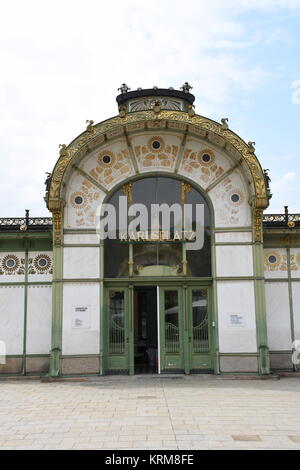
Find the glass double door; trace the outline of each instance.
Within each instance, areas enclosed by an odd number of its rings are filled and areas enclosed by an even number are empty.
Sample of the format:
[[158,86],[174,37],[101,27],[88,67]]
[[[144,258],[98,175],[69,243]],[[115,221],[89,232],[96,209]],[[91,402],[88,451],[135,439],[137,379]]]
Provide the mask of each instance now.
[[132,374],[155,373],[192,373],[212,369],[209,297],[209,288],[205,287],[157,285],[150,286],[138,286],[114,288],[108,288],[108,303],[106,311],[107,329],[107,361],[106,368],[109,373],[127,373]]

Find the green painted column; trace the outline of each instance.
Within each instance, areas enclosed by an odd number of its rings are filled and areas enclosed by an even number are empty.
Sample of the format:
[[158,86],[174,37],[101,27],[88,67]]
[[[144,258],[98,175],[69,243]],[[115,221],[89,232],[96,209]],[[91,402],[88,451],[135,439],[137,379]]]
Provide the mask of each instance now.
[[211,326],[210,324],[212,342],[211,349],[212,349],[211,353],[213,356],[213,365],[215,374],[220,374],[220,366],[219,343],[218,315],[218,303],[217,292],[216,269],[216,252],[215,237],[215,233],[212,233],[212,246],[211,253],[212,279],[213,277],[212,286],[212,290],[210,298],[212,303],[211,308]]
[[53,246],[53,273],[52,296],[52,334],[51,343],[50,366],[49,376],[56,377],[61,375],[61,363],[62,341],[62,313],[63,307],[62,303],[63,299],[63,284],[62,280],[63,274],[63,247],[59,245]]
[[265,293],[264,270],[264,265],[263,242],[256,242],[253,246],[253,252],[254,274],[255,278],[254,283],[255,300],[256,322],[256,331],[258,355],[258,372],[262,375],[266,375],[270,373],[270,363],[268,343],[267,332],[266,304]]
[[100,258],[99,263],[100,261],[100,287],[99,285],[100,293],[99,291],[100,297],[100,349],[99,353],[100,357],[99,356],[100,366],[100,375],[104,375],[106,371],[107,367],[107,335],[105,335],[106,328],[107,328],[106,324],[105,305],[105,301],[104,294],[105,296],[104,283],[104,243],[103,239],[100,243],[100,255],[99,253]]
[[189,312],[191,308],[188,297],[189,293],[187,286],[188,285],[184,285],[182,291],[182,296],[183,296],[182,300],[183,324],[184,328],[183,333],[183,340],[184,348],[183,352],[184,358],[184,366],[185,374],[190,374],[191,365],[190,364],[191,349],[190,336],[191,333],[189,327],[189,319],[190,317]]
[[128,338],[127,345],[128,351],[129,373],[130,375],[134,375],[135,370],[134,365],[134,333],[133,329],[134,315],[134,289],[133,285],[129,285],[128,294],[128,307],[127,311],[128,317]]
[[23,338],[23,346],[22,369],[22,375],[26,375],[26,359],[27,337],[27,323],[28,301],[28,277],[29,255],[29,247],[30,241],[27,239],[24,240],[25,254],[25,273],[24,296],[24,315]]

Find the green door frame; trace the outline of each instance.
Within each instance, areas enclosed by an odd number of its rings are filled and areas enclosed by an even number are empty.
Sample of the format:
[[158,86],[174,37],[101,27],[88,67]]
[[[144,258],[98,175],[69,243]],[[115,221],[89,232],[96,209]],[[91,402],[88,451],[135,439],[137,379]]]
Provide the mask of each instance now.
[[[215,346],[213,340],[214,338],[212,330],[212,303],[211,280],[201,279],[195,279],[191,280],[174,278],[174,279],[157,278],[139,279],[106,279],[104,285],[104,319],[103,326],[106,332],[106,338],[103,343],[103,350],[105,359],[106,369],[109,372],[111,364],[116,364],[117,360],[117,355],[110,355],[109,350],[109,295],[107,295],[109,291],[125,291],[125,352],[121,361],[124,369],[131,375],[135,374],[134,365],[134,287],[140,286],[154,286],[158,287],[158,306],[157,313],[160,317],[158,322],[159,328],[158,333],[160,341],[158,348],[160,355],[159,359],[160,371],[164,371],[166,360],[165,350],[164,307],[163,293],[167,290],[177,290],[179,294],[178,298],[181,315],[179,316],[180,326],[180,346],[181,350],[179,356],[177,354],[177,369],[183,370],[185,374],[189,374],[193,368],[192,320],[192,315],[191,296],[192,290],[201,289],[207,289],[208,293],[208,328],[210,351],[208,355],[203,355],[203,359],[209,358],[210,363],[206,369],[214,369],[214,364]],[[116,371],[120,369],[115,366]]]
[[[188,364],[189,374],[193,369],[206,370],[214,370],[214,360],[216,346],[213,343],[214,336],[213,336],[212,303],[212,287],[209,285],[191,286],[189,285],[186,290],[187,299],[188,323]],[[209,352],[194,353],[193,325],[192,302],[192,292],[195,290],[202,290],[202,289],[207,291],[208,325],[208,346]]]

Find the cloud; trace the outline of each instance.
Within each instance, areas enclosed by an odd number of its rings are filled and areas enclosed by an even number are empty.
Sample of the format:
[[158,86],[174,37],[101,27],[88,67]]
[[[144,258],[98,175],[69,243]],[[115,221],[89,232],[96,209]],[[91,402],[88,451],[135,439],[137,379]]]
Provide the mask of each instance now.
[[1,216],[22,215],[25,208],[31,208],[33,215],[48,214],[43,201],[45,171],[51,171],[58,156],[58,143],[68,143],[84,130],[86,118],[99,122],[117,113],[115,98],[119,85],[125,81],[133,88],[158,86],[179,88],[186,79],[193,84],[198,112],[210,116],[221,116],[238,94],[249,92],[263,86],[270,81],[273,73],[259,63],[249,62],[242,52],[256,45],[259,39],[249,33],[247,24],[239,18],[239,13],[249,9],[273,8],[271,3],[288,8],[297,8],[296,2],[280,2],[222,1],[212,0],[208,2],[192,0],[186,5],[180,0],[142,2],[138,0],[103,2],[96,0],[53,0],[49,1],[31,0],[12,0],[1,5],[0,32],[0,54],[1,58],[0,99]]

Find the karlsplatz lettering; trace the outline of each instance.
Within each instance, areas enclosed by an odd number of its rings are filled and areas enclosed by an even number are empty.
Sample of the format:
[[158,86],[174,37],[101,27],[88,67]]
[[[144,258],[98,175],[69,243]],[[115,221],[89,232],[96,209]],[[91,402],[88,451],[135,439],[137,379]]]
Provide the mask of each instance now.
[[150,212],[148,207],[143,204],[128,204],[127,196],[119,196],[118,209],[113,205],[109,203],[100,204],[97,210],[97,233],[101,241],[107,239],[120,239],[120,241],[133,242],[139,241],[142,242],[150,241],[167,242],[172,241],[185,242],[185,250],[202,250],[204,243],[205,221],[203,204],[184,204],[174,203],[171,206],[165,203],[159,204],[151,204]]
[[126,465],[131,467],[136,468],[138,464],[140,458],[138,457],[125,456],[121,457],[119,456],[115,456],[115,454],[113,454],[112,457],[106,457],[105,462],[106,465]]
[[125,232],[121,232],[119,235],[119,239],[126,242],[131,241],[143,241],[143,242],[147,241],[151,242],[156,241],[181,241],[179,240],[193,241],[196,236],[196,232],[192,231],[177,231],[171,236],[169,232],[162,231],[148,232],[143,232],[139,231],[137,232],[133,232],[129,233]]

